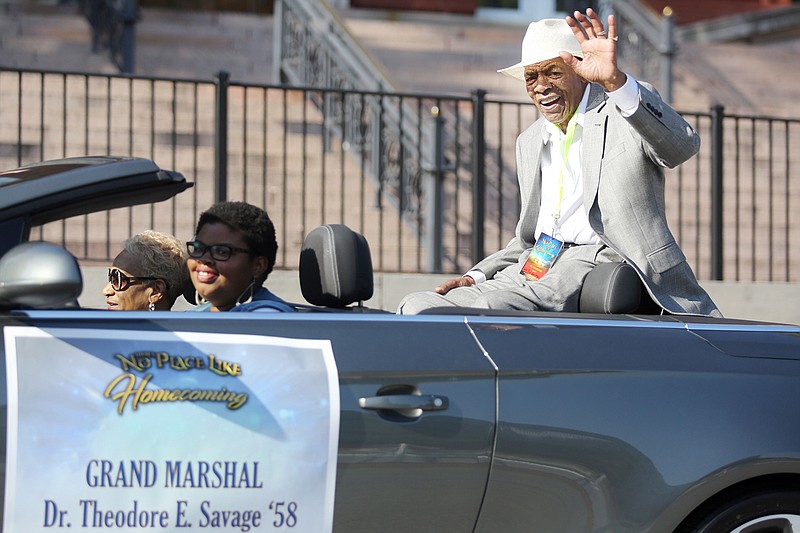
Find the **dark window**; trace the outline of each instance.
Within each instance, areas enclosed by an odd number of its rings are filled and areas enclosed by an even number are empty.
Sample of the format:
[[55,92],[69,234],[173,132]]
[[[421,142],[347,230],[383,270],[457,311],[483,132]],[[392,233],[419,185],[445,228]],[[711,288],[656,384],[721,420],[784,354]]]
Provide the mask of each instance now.
[[588,7],[597,10],[596,2],[592,0],[556,0],[556,10],[560,12],[572,13],[577,10],[578,11],[585,12]]
[[501,8],[514,9],[519,9],[519,0],[478,0],[478,6],[481,7]]

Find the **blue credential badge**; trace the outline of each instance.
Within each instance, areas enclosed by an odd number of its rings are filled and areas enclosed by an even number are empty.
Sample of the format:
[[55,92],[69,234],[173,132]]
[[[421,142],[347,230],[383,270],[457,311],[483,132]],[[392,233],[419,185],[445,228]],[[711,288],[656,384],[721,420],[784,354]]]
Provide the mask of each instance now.
[[521,271],[521,272],[528,280],[535,281],[541,279],[549,270],[556,260],[560,251],[563,246],[563,242],[545,233],[541,233],[530,253]]

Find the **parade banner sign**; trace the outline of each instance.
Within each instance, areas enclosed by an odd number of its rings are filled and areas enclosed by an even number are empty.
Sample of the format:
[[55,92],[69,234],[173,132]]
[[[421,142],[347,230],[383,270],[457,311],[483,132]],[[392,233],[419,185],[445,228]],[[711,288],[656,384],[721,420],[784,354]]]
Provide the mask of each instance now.
[[338,377],[330,342],[244,335],[183,332],[57,329],[6,327],[5,334],[8,404],[6,480],[3,532],[98,531],[330,532],[332,528],[339,421]]

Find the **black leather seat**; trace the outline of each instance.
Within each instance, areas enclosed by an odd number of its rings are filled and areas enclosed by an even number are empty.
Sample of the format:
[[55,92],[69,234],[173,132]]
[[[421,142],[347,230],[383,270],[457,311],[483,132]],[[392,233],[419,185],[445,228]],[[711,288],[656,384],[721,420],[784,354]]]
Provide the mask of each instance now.
[[580,296],[579,308],[580,312],[589,313],[614,314],[659,314],[661,310],[659,306],[653,302],[633,267],[626,263],[612,263],[597,264],[585,278]]
[[[311,231],[303,241],[300,258],[299,271],[301,291],[305,299],[313,305],[340,309],[365,310],[362,302],[373,297],[373,271],[369,246],[364,236],[341,224],[325,224]],[[357,307],[347,307],[354,303],[358,303]]]
[[[372,264],[369,246],[364,236],[341,224],[325,224],[311,231],[304,240],[301,251],[299,269],[300,285],[303,296],[311,305],[339,310],[387,312],[364,307],[363,302],[372,298],[374,289]],[[652,301],[633,267],[626,263],[604,263],[595,266],[585,279],[580,295],[579,310],[584,313],[615,314],[660,314],[661,308]]]

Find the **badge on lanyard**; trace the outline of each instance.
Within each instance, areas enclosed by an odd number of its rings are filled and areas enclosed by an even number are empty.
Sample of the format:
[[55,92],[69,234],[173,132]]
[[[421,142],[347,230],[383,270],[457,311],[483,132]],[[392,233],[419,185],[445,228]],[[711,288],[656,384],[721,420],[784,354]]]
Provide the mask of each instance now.
[[554,264],[563,245],[563,242],[545,233],[541,233],[530,253],[521,271],[521,272],[528,280],[535,281],[541,279]]
[[[523,267],[521,272],[528,280],[535,281],[541,279],[549,270],[557,259],[559,253],[563,246],[563,241],[542,232],[536,242]],[[558,179],[558,197],[552,214],[553,218],[553,235],[562,236],[559,227],[562,215],[561,208],[564,192],[564,173],[567,168],[569,151],[572,144],[577,124],[578,109],[576,109],[569,120],[564,141],[559,141],[562,158]]]

